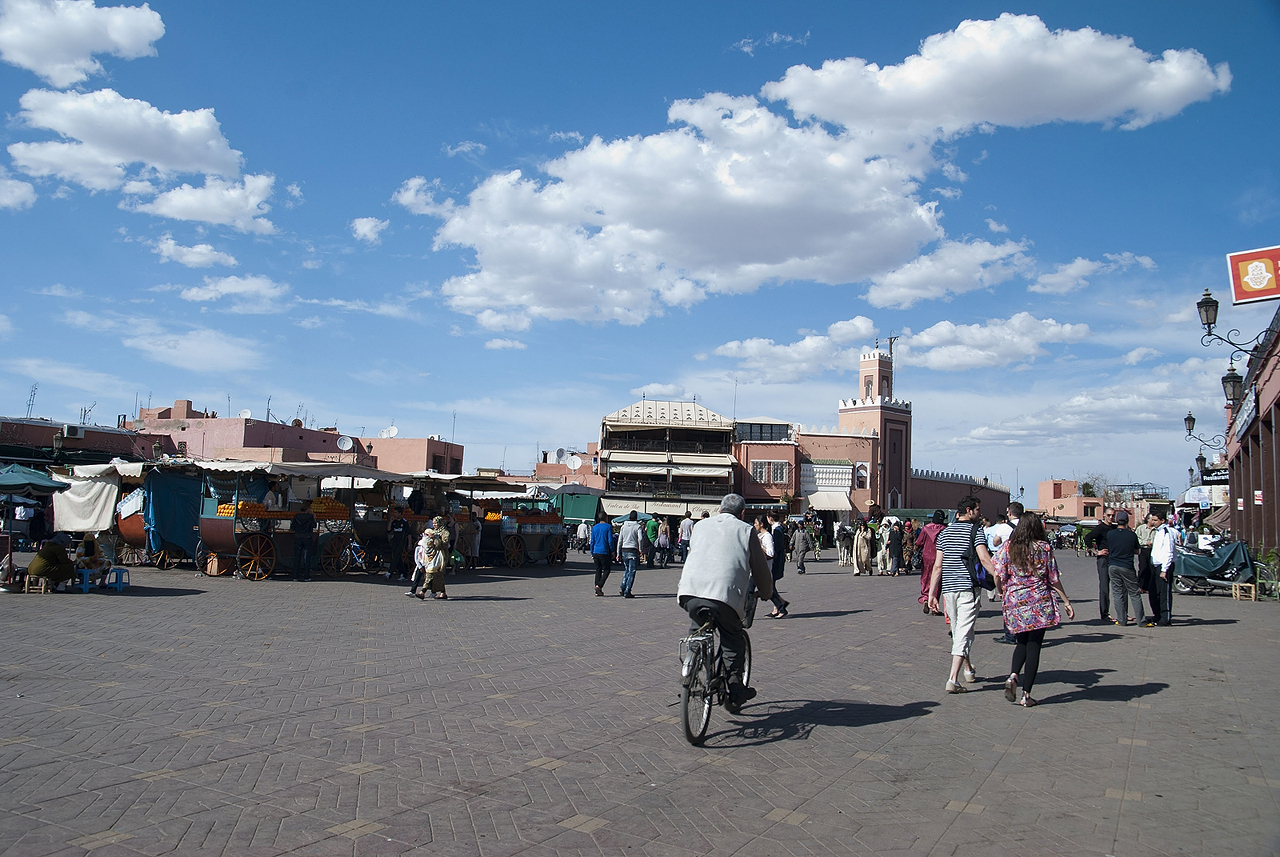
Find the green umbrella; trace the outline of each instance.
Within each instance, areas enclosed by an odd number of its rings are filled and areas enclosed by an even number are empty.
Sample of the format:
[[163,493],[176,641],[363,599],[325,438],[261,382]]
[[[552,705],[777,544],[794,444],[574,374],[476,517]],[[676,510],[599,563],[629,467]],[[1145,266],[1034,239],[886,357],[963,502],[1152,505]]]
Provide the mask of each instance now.
[[0,468],[0,493],[14,494],[26,497],[47,496],[65,490],[70,487],[69,483],[60,482],[39,471],[16,464]]

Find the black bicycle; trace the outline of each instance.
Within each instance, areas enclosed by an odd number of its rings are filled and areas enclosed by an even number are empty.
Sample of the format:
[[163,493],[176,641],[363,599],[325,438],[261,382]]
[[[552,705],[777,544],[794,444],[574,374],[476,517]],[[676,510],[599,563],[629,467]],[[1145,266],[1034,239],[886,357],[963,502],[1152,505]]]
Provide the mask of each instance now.
[[[695,618],[702,627],[680,640],[681,676],[681,721],[686,739],[695,746],[703,742],[709,725],[712,706],[722,704],[730,714],[738,714],[742,707],[729,700],[729,676],[720,639],[720,632],[711,609],[704,607]],[[742,680],[744,686],[749,688],[752,662],[750,637],[744,630],[744,666]],[[750,626],[756,600],[753,593],[748,599],[748,616],[743,629]]]

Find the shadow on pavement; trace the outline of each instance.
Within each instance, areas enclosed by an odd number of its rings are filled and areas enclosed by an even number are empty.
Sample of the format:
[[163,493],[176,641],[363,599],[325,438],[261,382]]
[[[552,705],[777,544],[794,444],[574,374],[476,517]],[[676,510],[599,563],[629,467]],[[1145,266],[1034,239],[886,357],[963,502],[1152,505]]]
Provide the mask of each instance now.
[[1063,637],[1046,637],[1042,648],[1047,648],[1070,643],[1091,643],[1106,642],[1119,639],[1124,635],[1117,633],[1108,633],[1096,631],[1084,633],[1074,634]]
[[763,705],[748,705],[736,718],[717,708],[717,714],[723,713],[739,724],[734,728],[725,729],[708,736],[708,740],[718,737],[717,746],[759,746],[786,740],[807,739],[816,726],[855,727],[890,722],[926,715],[939,704],[935,701],[922,701],[899,706],[832,700],[794,700],[767,703]]
[[[151,587],[135,584],[131,584],[123,591],[118,593],[110,589],[92,589],[88,594],[114,597],[118,596],[136,598],[177,597],[205,594],[206,590],[185,588],[173,588]],[[74,594],[82,594],[78,592]]]
[[1237,624],[1239,620],[1233,619],[1203,619],[1195,617],[1184,617],[1174,621],[1174,625],[1197,626],[1205,625],[1203,626],[1222,625]]
[[791,609],[789,605],[788,613],[786,618],[824,618],[846,616],[869,611],[863,609],[859,609],[839,611],[798,611]]
[[[1085,700],[1126,702],[1155,694],[1168,688],[1168,684],[1160,682],[1150,682],[1136,685],[1099,685],[1042,698],[1038,701],[1038,705],[1057,704]],[[1037,679],[1037,686],[1045,683],[1043,672]]]

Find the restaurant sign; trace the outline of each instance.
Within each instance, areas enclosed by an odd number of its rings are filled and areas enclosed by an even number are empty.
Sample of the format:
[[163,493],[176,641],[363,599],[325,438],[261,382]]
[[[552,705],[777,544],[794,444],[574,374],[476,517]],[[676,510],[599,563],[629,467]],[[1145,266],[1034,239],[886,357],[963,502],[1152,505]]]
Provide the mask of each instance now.
[[1241,441],[1257,416],[1257,389],[1255,384],[1246,393],[1244,399],[1241,403],[1234,419],[1234,435],[1237,441]]
[[1280,298],[1280,247],[1269,247],[1229,254],[1227,258],[1233,293],[1233,303],[1237,305]]

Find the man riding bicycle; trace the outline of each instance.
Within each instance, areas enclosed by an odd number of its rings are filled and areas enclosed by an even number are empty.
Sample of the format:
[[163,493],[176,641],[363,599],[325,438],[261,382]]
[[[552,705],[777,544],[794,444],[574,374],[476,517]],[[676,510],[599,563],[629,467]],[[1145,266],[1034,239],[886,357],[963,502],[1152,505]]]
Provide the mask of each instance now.
[[745,508],[744,497],[729,493],[722,500],[718,514],[702,520],[694,527],[678,588],[678,603],[693,619],[691,629],[695,631],[702,627],[697,615],[704,608],[711,610],[721,634],[721,644],[729,677],[729,702],[739,706],[755,695],[755,690],[744,687],[742,679],[745,654],[743,621],[748,597],[771,598],[773,583],[769,562],[752,526],[740,519]]

